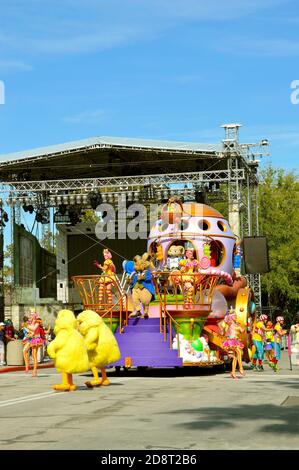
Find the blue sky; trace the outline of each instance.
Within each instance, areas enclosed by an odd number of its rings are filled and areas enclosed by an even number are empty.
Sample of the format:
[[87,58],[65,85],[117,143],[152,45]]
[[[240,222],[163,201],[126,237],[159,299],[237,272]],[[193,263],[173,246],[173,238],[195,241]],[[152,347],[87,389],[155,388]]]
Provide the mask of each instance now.
[[218,142],[224,137],[220,125],[226,122],[239,122],[244,125],[240,134],[242,142],[255,142],[266,137],[270,142],[271,157],[265,158],[265,162],[288,169],[298,168],[299,140],[299,106],[291,103],[291,82],[299,78],[299,5],[297,0],[65,0],[2,0],[0,22],[0,79],[5,84],[5,104],[0,105],[0,154],[95,136],[120,136],[202,142]]

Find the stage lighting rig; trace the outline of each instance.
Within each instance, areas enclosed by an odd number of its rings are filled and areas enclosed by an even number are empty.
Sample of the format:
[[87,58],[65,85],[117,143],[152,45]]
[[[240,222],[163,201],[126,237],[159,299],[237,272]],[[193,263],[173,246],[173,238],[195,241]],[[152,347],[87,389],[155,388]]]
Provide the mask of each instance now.
[[43,224],[47,224],[50,223],[50,214],[48,209],[46,208],[38,208],[36,212],[36,216],[35,218],[36,222]]
[[29,204],[30,205],[25,205],[24,204],[23,209],[25,212],[29,212],[31,215],[34,211],[34,209],[33,205]]
[[88,197],[89,201],[92,208],[93,209],[95,210],[102,202],[102,198],[101,194],[94,191],[90,193],[89,192]]
[[6,227],[6,223],[10,221],[9,220],[8,215],[6,211],[2,211],[1,209],[1,225],[2,227]]
[[59,213],[64,216],[66,214],[67,210],[67,208],[65,204],[61,204],[60,206],[59,204],[58,211]]

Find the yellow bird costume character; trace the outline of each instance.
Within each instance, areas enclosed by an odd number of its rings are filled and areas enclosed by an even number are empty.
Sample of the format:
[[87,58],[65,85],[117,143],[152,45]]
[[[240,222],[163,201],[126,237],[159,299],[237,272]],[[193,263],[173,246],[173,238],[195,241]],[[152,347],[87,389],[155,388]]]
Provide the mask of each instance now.
[[[121,355],[117,342],[112,332],[101,317],[96,312],[89,310],[85,310],[77,317],[79,325],[79,332],[83,335],[88,355],[90,367],[94,376],[93,380],[84,383],[89,387],[104,385],[109,385],[109,381],[106,374],[105,366],[118,360]],[[97,367],[101,369],[102,378],[99,378]]]
[[62,383],[53,386],[54,390],[67,391],[72,391],[77,389],[73,382],[72,374],[86,372],[89,368],[89,362],[86,348],[84,340],[82,336],[77,329],[77,321],[73,312],[69,310],[61,310],[56,318],[54,332],[56,336],[54,340],[50,342],[47,349],[49,356],[54,359],[55,367],[62,375]]

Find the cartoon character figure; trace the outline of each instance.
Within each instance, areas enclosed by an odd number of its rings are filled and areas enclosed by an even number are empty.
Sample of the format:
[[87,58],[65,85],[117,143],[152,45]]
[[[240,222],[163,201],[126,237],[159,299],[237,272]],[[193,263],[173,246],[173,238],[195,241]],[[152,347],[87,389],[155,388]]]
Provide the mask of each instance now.
[[154,267],[152,263],[151,256],[149,253],[144,253],[141,258],[139,255],[134,257],[134,272],[131,279],[133,305],[134,309],[130,317],[137,317],[141,316],[140,308],[142,304],[144,315],[143,313],[144,318],[148,318],[149,305],[155,293],[155,288],[151,276],[151,271]]
[[30,348],[32,352],[33,362],[33,367],[32,376],[35,377],[37,376],[37,367],[38,361],[37,359],[38,349],[43,346],[44,343],[43,332],[40,319],[38,319],[37,313],[32,309],[31,314],[29,319],[24,327],[24,336],[23,341],[24,345],[23,350],[23,356],[25,364],[25,371],[28,372],[29,370],[29,360],[28,355]]
[[[264,350],[263,344],[265,337],[266,327],[265,325],[268,318],[266,314],[261,314],[257,323],[253,327],[252,342],[253,340],[254,352],[252,362],[252,367],[254,371],[262,372],[264,370],[263,366]],[[258,365],[257,363],[258,360]]]
[[191,247],[187,247],[185,254],[185,259],[181,260],[179,264],[180,265],[180,269],[183,274],[182,279],[184,285],[185,295],[185,309],[191,308],[193,303],[194,285],[194,277],[187,274],[193,274],[198,268],[198,261],[194,257],[194,249]]
[[[101,385],[106,386],[110,383],[106,374],[105,366],[120,359],[121,354],[116,340],[112,332],[101,317],[95,312],[90,310],[86,310],[81,313],[78,316],[79,331],[83,336],[88,355],[89,367],[92,371],[94,378],[90,381],[84,382],[88,387],[99,386]],[[99,378],[97,367],[101,369],[102,378]]]
[[223,321],[219,325],[221,334],[227,338],[222,342],[223,348],[229,352],[232,356],[232,368],[231,377],[236,380],[236,367],[238,362],[239,367],[239,371],[242,376],[245,375],[242,363],[242,353],[244,345],[239,339],[239,334],[244,332],[244,329],[241,325],[237,320],[237,316],[235,311],[231,308],[226,314]]
[[84,340],[82,336],[77,329],[77,321],[73,312],[69,310],[61,310],[58,314],[55,323],[54,333],[56,336],[54,340],[49,343],[47,350],[49,355],[54,361],[56,369],[62,374],[62,383],[53,386],[54,390],[63,391],[72,391],[77,389],[73,382],[72,374],[86,372],[89,368],[89,361]]
[[112,304],[112,286],[114,281],[116,281],[116,277],[115,275],[116,269],[114,264],[112,260],[112,253],[107,249],[103,249],[104,260],[105,259],[103,266],[96,261],[94,262],[95,266],[102,270],[102,274],[105,274],[105,277],[100,277],[99,284],[98,302],[101,309],[104,294],[104,290],[107,295],[108,306]]
[[177,245],[170,245],[172,246],[168,249],[167,256],[167,266],[169,270],[178,269],[180,261],[182,260],[185,253],[185,250],[183,246]]

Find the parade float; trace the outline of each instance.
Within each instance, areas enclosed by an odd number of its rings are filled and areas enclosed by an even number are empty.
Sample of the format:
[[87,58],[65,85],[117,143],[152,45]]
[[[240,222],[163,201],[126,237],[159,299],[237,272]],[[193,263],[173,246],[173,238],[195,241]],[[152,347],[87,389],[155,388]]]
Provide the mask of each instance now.
[[[95,310],[103,317],[116,336],[121,352],[121,359],[112,365],[116,367],[144,366],[161,368],[166,367],[197,366],[204,367],[221,365],[231,360],[222,345],[224,338],[221,334],[221,324],[228,309],[232,308],[236,311],[238,321],[245,330],[240,339],[244,345],[243,360],[249,361],[251,357],[251,332],[255,317],[255,307],[252,290],[247,284],[246,278],[241,275],[241,247],[228,222],[216,209],[206,205],[193,202],[183,203],[178,199],[172,198],[162,207],[161,214],[152,227],[148,237],[147,254],[153,261],[144,272],[137,272],[133,261],[124,261],[124,274],[121,279],[109,273],[102,272],[100,276],[77,276],[73,278],[79,290],[84,308]],[[151,301],[145,315],[141,304],[141,311],[132,315],[133,306],[131,300],[133,277],[138,276],[135,281],[140,289],[149,289],[147,285],[141,286],[140,281],[150,274],[156,300]]]

